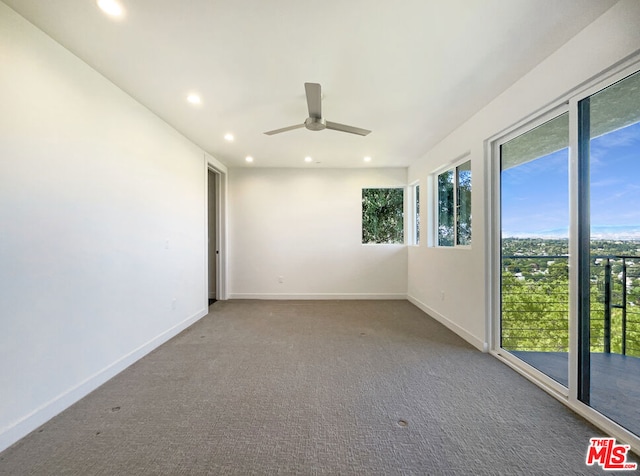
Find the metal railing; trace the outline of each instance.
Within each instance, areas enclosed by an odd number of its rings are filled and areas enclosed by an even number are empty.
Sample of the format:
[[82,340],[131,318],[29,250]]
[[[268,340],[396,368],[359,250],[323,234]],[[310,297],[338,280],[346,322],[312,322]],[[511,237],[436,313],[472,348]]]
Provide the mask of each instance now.
[[[508,350],[520,350],[550,352],[568,352],[569,309],[568,255],[504,255],[502,263],[502,297],[501,346]],[[614,353],[640,357],[640,256],[604,255],[591,255],[590,347],[592,352]]]
[[[640,257],[636,256],[614,255],[592,255],[593,262],[591,269],[592,283],[595,283],[600,298],[597,302],[602,303],[603,324],[602,329],[602,345],[604,353],[612,353],[612,343],[616,354],[640,356],[640,280]],[[614,331],[618,328],[619,332],[612,334],[612,327]],[[592,321],[594,312],[592,304]]]
[[519,350],[549,352],[567,352],[569,343],[568,320],[569,312],[568,259],[566,255],[513,255],[503,257],[502,294],[501,346],[508,350]]

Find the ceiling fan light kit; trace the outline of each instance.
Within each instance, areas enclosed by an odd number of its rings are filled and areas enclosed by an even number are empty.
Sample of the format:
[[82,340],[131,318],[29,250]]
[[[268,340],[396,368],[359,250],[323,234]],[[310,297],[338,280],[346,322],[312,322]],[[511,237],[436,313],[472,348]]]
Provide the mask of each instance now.
[[265,132],[266,135],[273,135],[304,127],[309,130],[314,131],[319,131],[327,129],[350,133],[363,136],[367,135],[372,131],[356,127],[327,121],[323,118],[321,101],[322,97],[321,88],[320,84],[316,83],[305,83],[305,89],[308,108],[309,116],[303,123],[274,130]]

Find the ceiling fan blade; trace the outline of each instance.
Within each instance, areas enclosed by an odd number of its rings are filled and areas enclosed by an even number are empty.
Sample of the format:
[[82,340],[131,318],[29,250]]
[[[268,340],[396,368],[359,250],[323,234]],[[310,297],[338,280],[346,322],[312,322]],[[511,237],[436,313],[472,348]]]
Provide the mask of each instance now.
[[363,136],[367,135],[372,131],[364,129],[351,126],[328,121],[326,121],[326,128],[328,129],[355,134]]
[[321,95],[321,88],[320,84],[316,83],[305,83],[306,96],[308,107],[309,117],[322,118]]
[[268,135],[272,135],[296,129],[303,128],[305,124],[299,124],[297,125],[291,126],[266,132],[264,134]]

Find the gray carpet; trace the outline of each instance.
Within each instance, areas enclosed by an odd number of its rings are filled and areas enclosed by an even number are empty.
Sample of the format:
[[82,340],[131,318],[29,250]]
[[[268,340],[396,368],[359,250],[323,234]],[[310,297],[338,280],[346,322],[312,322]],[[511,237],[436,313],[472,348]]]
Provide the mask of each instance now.
[[479,352],[406,301],[225,301],[213,304],[209,315],[1,454],[0,474],[110,475],[115,474],[357,474],[366,475],[389,474],[506,474],[604,474],[598,467],[587,468],[584,461],[589,438],[603,434],[491,356]]

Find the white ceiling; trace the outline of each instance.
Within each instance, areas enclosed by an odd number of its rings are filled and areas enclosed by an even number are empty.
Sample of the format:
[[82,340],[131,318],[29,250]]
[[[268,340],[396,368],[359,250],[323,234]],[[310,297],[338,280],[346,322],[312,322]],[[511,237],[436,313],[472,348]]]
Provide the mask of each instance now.
[[[104,75],[205,150],[229,166],[246,166],[245,155],[256,158],[251,166],[310,167],[374,167],[407,166],[615,3],[611,0],[251,0],[120,0],[127,14],[117,22],[103,14],[92,0],[3,0],[7,4]],[[308,115],[303,82],[319,82],[324,90],[323,113],[328,120],[374,131],[365,137],[328,130],[316,132],[300,129],[268,137],[263,132],[303,122]],[[190,91],[201,95],[203,103],[195,108],[185,100]],[[229,144],[223,137],[229,131],[236,139]],[[304,164],[304,156],[314,157],[311,165]],[[367,165],[362,160],[365,155],[373,158]]]

